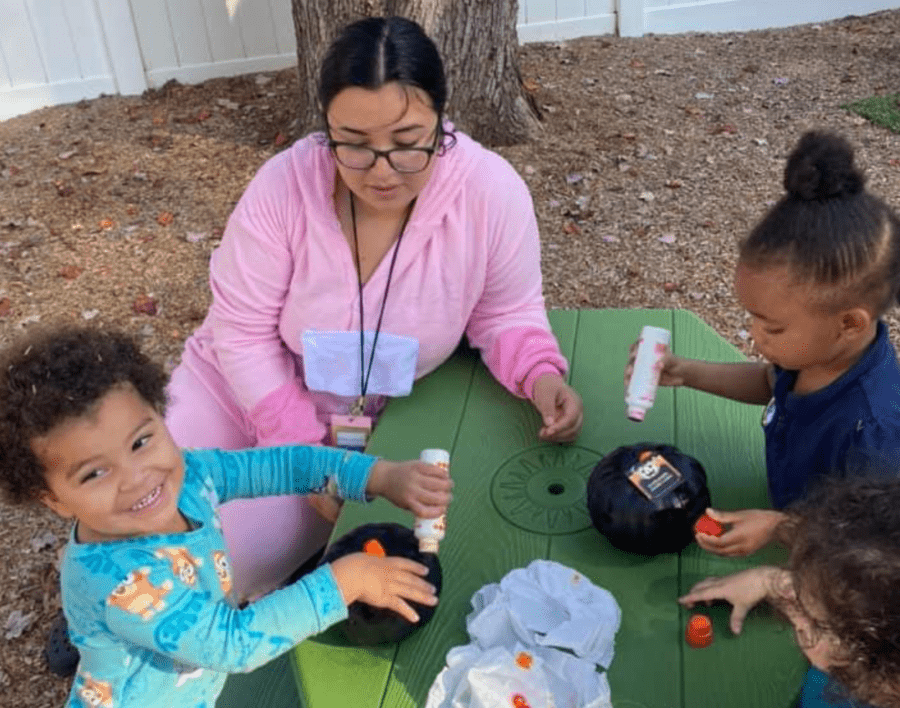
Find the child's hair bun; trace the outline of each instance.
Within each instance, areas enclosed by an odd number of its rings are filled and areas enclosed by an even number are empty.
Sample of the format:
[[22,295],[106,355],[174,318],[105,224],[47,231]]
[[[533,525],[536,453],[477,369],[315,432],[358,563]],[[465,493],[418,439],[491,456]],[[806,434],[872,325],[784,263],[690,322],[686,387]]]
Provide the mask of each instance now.
[[855,167],[853,148],[844,138],[832,133],[813,131],[804,134],[788,158],[784,178],[784,186],[791,196],[797,199],[808,201],[842,197],[856,194],[862,191],[865,179],[862,173]]

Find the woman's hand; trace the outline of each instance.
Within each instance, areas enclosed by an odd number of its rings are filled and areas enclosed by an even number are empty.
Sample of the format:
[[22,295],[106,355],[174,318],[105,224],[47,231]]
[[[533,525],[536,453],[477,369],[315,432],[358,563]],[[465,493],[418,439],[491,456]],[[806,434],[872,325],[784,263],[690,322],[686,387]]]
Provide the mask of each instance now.
[[437,605],[438,599],[435,594],[435,587],[423,578],[429,572],[427,567],[410,559],[399,557],[382,558],[364,553],[352,553],[331,562],[331,569],[345,602],[348,606],[357,600],[369,605],[393,610],[414,623],[419,621],[419,616],[409,604],[408,600],[424,605]]
[[566,383],[559,374],[543,374],[535,381],[532,396],[532,402],[542,418],[543,425],[539,433],[539,439],[552,442],[570,442],[576,439],[581,430],[583,419],[583,404],[580,395]]
[[444,514],[452,497],[453,482],[450,478],[448,470],[420,461],[396,462],[385,460],[378,460],[372,468],[366,490],[370,495],[383,496],[398,507],[410,511],[418,518],[435,518]]
[[788,575],[787,571],[771,566],[762,566],[722,577],[711,577],[699,582],[685,595],[677,600],[682,606],[691,607],[699,601],[707,605],[716,600],[728,601],[733,607],[730,619],[730,628],[735,635],[740,634],[744,620],[750,609],[776,592],[776,586],[784,585]]
[[[672,354],[668,346],[665,346],[665,353],[661,360],[661,368],[659,382],[660,386],[678,387],[684,385],[685,369],[688,361]],[[624,373],[624,385],[627,390],[633,371],[639,342],[635,342],[630,346],[629,357]]]
[[753,553],[774,540],[777,528],[785,519],[787,515],[777,511],[755,509],[729,512],[707,509],[706,513],[714,519],[730,527],[725,533],[717,537],[700,533],[695,535],[698,545],[705,550],[718,555],[727,556],[744,556]]

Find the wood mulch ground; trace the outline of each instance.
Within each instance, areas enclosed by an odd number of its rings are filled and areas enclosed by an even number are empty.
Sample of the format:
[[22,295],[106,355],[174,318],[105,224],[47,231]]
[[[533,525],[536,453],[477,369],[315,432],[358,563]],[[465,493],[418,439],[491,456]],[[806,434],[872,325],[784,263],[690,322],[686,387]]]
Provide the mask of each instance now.
[[[900,10],[824,24],[739,34],[591,38],[556,44],[525,45],[521,51],[522,74],[544,114],[544,134],[533,143],[500,150],[526,179],[533,194],[543,239],[545,290],[550,307],[651,307],[692,309],[741,350],[748,352],[746,318],[731,292],[735,245],[780,193],[784,157],[804,130],[819,126],[843,132],[856,146],[872,190],[900,208],[900,137],[846,112],[839,105],[871,94],[896,92],[900,83]],[[208,304],[207,263],[240,192],[264,160],[296,139],[291,116],[297,93],[293,71],[212,80],[197,86],[170,85],[141,97],[110,97],[41,110],[0,123],[0,344],[4,345],[28,327],[62,321],[90,322],[135,333],[151,355],[173,367],[186,336],[201,322]],[[0,580],[4,601],[0,613],[0,706],[54,706],[62,703],[70,683],[46,672],[40,654],[50,621],[59,607],[55,563],[68,526],[43,511],[0,505]],[[617,333],[625,347],[636,333]],[[891,315],[895,343],[900,329]]]

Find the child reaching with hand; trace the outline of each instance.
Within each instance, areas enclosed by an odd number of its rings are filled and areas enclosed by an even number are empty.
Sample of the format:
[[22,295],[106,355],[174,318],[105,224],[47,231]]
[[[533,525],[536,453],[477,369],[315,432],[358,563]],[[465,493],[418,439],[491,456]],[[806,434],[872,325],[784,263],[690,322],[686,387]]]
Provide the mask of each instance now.
[[[726,525],[727,531],[719,537],[698,533],[697,542],[704,550],[723,555],[747,555],[770,543],[784,515],[779,510],[804,495],[811,482],[826,475],[892,474],[900,467],[900,367],[882,317],[900,294],[900,221],[886,204],[865,190],[863,174],[854,166],[852,147],[842,138],[832,134],[811,132],[804,135],[789,157],[783,178],[787,192],[741,244],[734,282],[738,299],[753,319],[750,331],[755,349],[766,362],[718,363],[686,359],[669,354],[664,357],[660,385],[686,386],[743,402],[767,405],[763,416],[768,484],[773,510],[708,511],[711,516]],[[633,354],[625,373],[627,382],[633,363]]]
[[766,599],[782,612],[793,625],[798,644],[812,665],[803,687],[800,708],[867,708],[858,701],[864,701],[880,708],[900,708],[900,605],[897,601],[897,588],[900,584],[900,483],[897,479],[853,478],[827,480],[789,511],[783,523],[784,537],[792,539],[788,568],[762,566],[724,577],[706,579],[693,587],[679,602],[687,607],[722,599],[732,604],[731,630],[738,635],[749,609]]
[[242,608],[235,605],[225,547],[216,512],[218,504],[233,498],[334,489],[344,498],[362,501],[378,494],[426,519],[445,513],[452,484],[445,470],[420,462],[390,462],[362,454],[321,447],[254,448],[240,451],[178,450],[163,420],[167,376],[124,335],[85,329],[65,329],[34,337],[9,349],[0,368],[0,486],[13,503],[37,500],[74,524],[61,566],[62,600],[72,639],[82,656],[67,705],[76,708],[95,706],[214,706],[228,672],[249,671],[347,616],[347,606],[356,600],[394,610],[413,622],[419,619],[407,601],[435,605],[434,588],[424,580],[427,568],[408,559],[351,553]]

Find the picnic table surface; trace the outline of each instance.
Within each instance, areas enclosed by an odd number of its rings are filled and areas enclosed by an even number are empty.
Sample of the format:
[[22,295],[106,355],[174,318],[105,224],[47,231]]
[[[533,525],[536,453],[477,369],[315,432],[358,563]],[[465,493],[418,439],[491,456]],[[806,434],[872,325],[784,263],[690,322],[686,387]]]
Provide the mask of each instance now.
[[[370,441],[369,452],[391,459],[416,459],[423,448],[449,449],[455,489],[439,554],[445,579],[437,613],[428,625],[397,645],[350,647],[336,628],[302,642],[294,650],[252,674],[230,678],[217,707],[284,706],[315,708],[421,708],[450,648],[469,642],[464,623],[475,591],[536,559],[550,559],[577,570],[615,597],[623,613],[608,674],[614,708],[788,708],[795,703],[807,664],[794,643],[791,629],[764,607],[752,611],[739,638],[730,634],[728,605],[704,608],[713,621],[715,642],[707,649],[692,649],[683,641],[688,612],[675,599],[703,578],[783,559],[783,551],[771,548],[744,559],[719,558],[692,544],[680,553],[646,557],[615,550],[591,525],[585,498],[586,481],[597,460],[618,446],[642,442],[668,443],[699,459],[706,469],[714,507],[727,509],[768,507],[760,407],[736,403],[688,389],[660,389],[654,406],[641,424],[625,418],[622,375],[630,346],[645,324],[671,329],[673,351],[681,356],[722,361],[741,361],[741,354],[691,312],[667,310],[561,310],[549,312],[551,324],[570,365],[569,382],[584,400],[584,428],[572,445],[545,444],[536,437],[541,421],[530,404],[507,393],[481,364],[477,352],[463,348],[436,371],[417,382],[411,396],[391,401]],[[412,527],[413,516],[380,499],[368,505],[346,504],[332,538],[368,522],[396,521]]]

